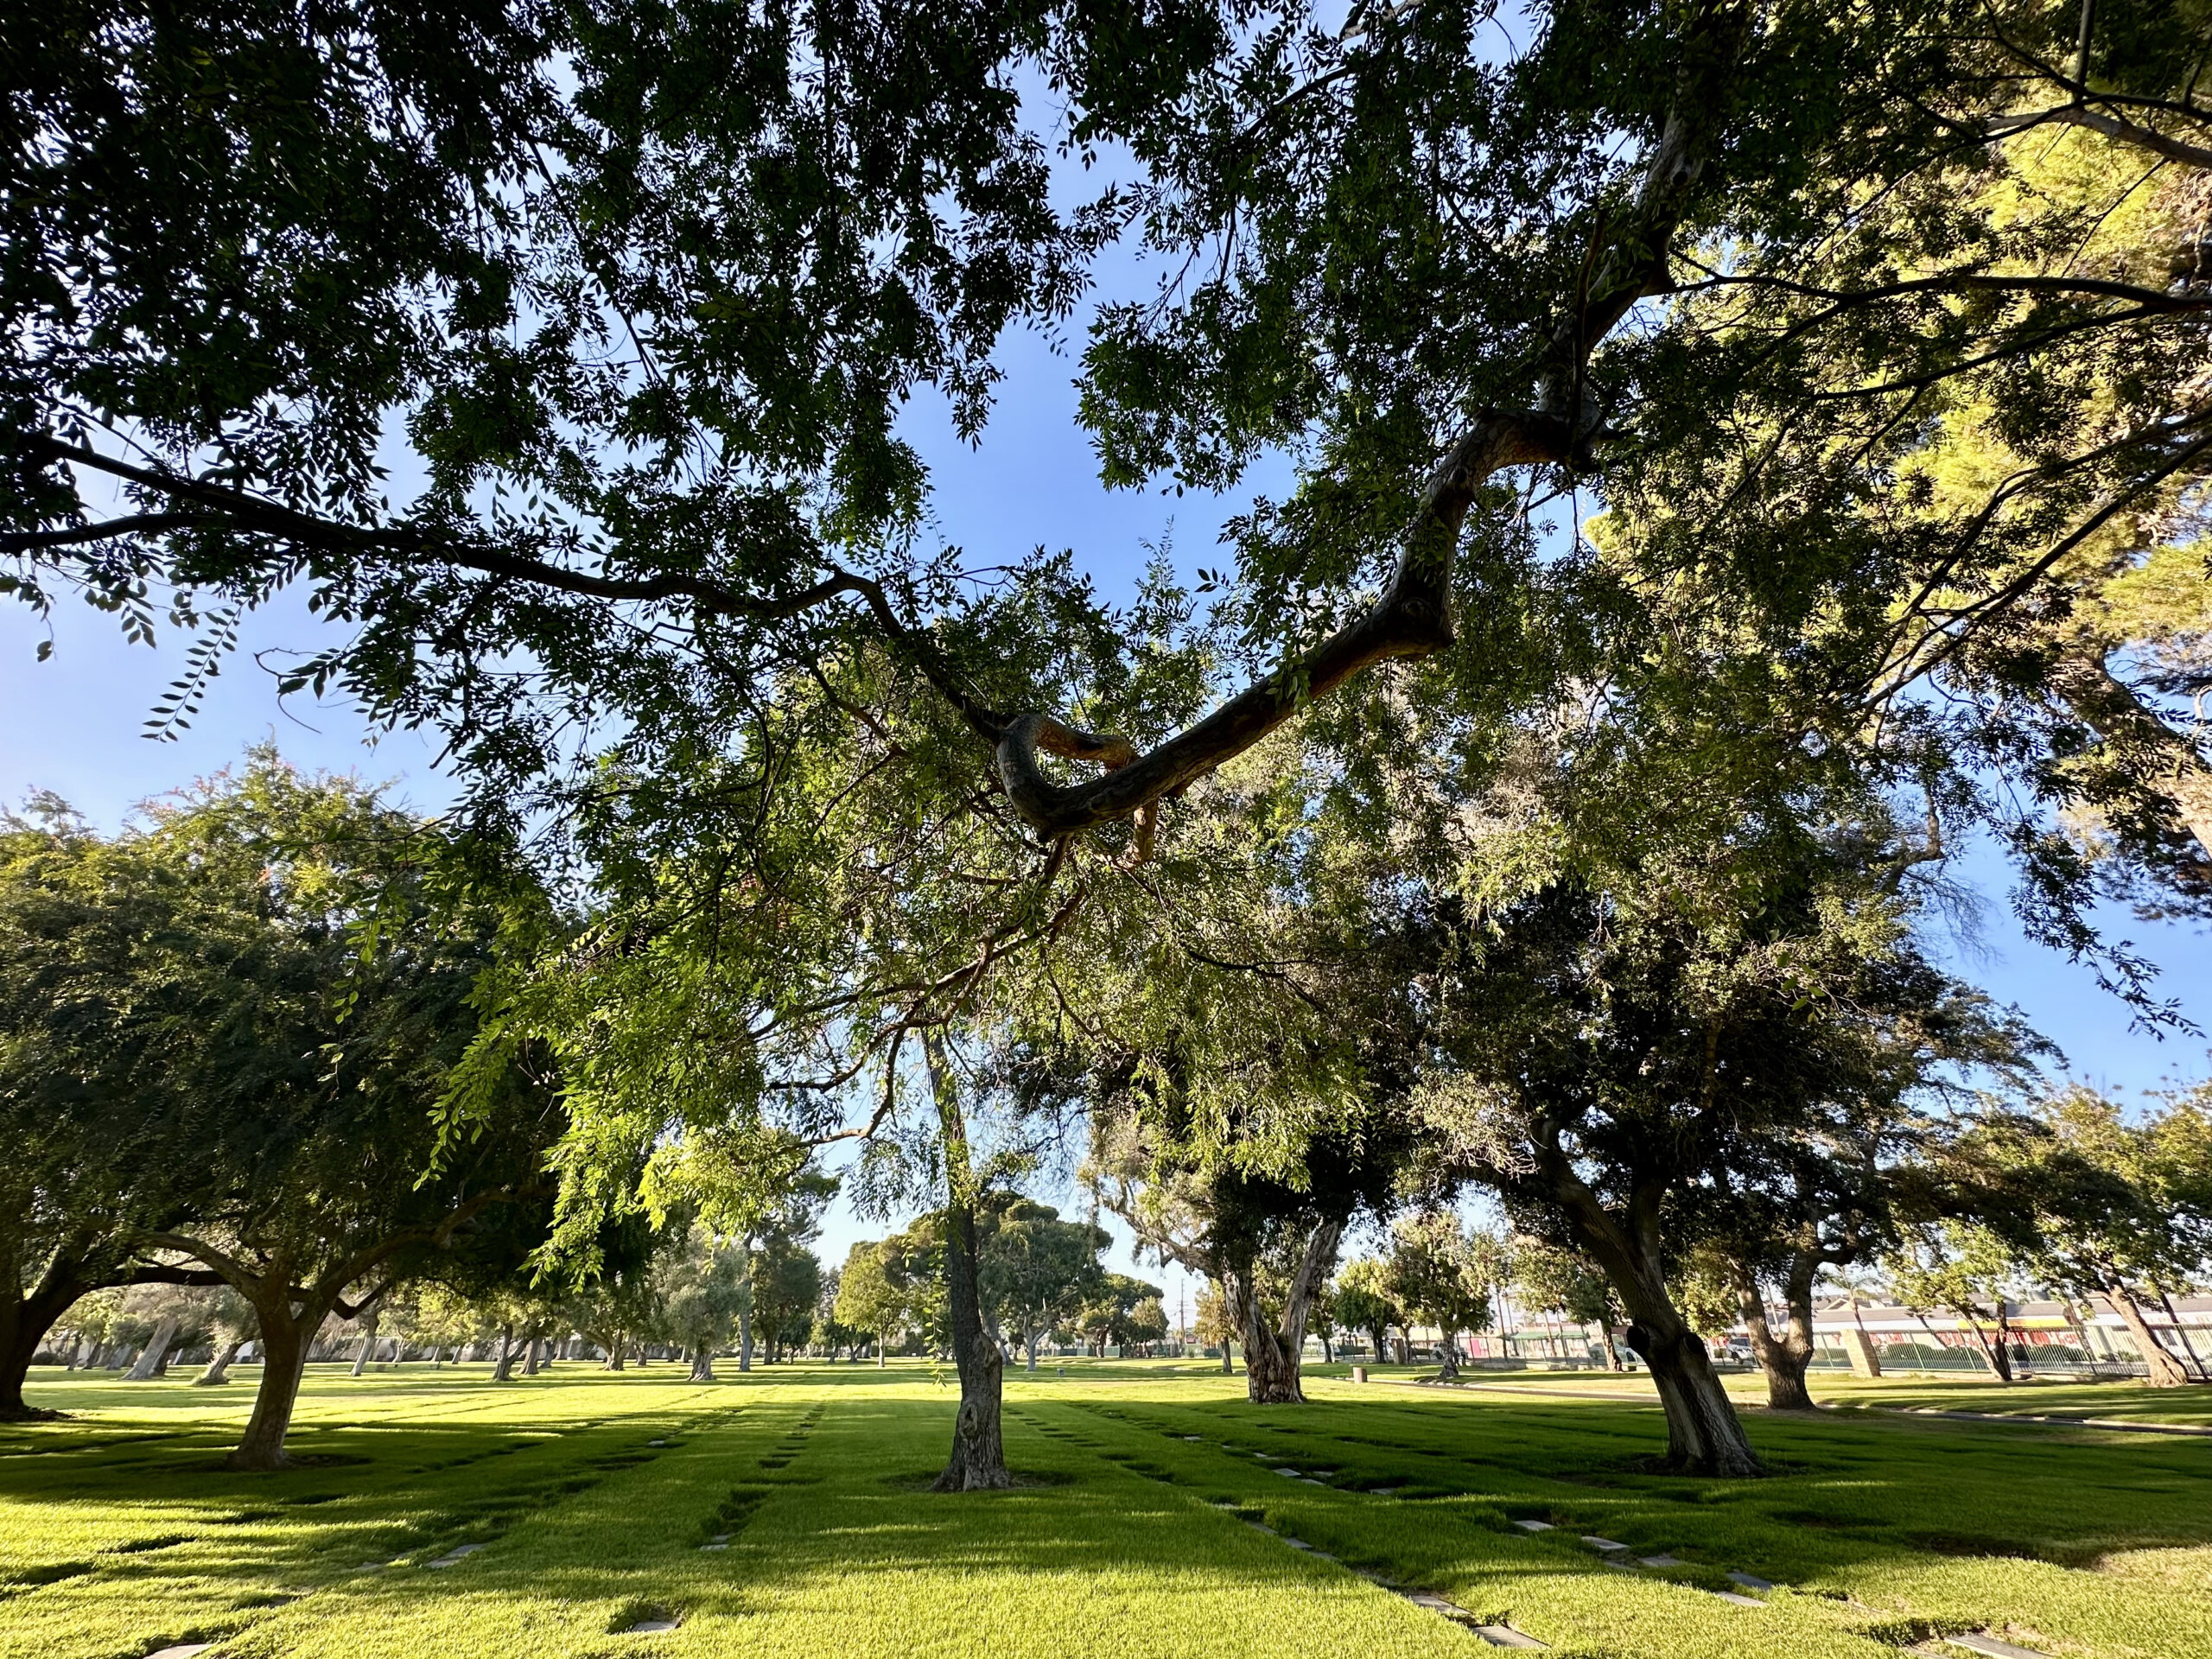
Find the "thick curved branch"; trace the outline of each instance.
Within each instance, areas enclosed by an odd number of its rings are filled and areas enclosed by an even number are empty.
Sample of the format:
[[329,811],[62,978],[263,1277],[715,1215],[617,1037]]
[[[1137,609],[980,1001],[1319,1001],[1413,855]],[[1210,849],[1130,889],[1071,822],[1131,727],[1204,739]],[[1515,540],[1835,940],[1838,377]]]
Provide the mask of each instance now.
[[[1993,137],[2009,137],[2044,124],[2055,124],[2078,126],[2196,169],[2212,169],[2212,148],[2194,144],[2146,126],[2103,112],[2085,103],[2074,103],[2042,111],[2009,113],[1989,118],[1986,128]],[[2115,101],[2107,94],[2093,93],[2088,96],[2101,102]]]
[[[1571,436],[1567,423],[1548,416],[1494,412],[1483,416],[1433,473],[1391,586],[1365,613],[1314,648],[1147,753],[1135,756],[1125,741],[1073,731],[1046,715],[1030,710],[1009,720],[995,749],[999,778],[1018,814],[1040,836],[1066,835],[1125,817],[1182,789],[1277,729],[1308,702],[1327,695],[1375,663],[1432,655],[1452,640],[1448,578],[1460,527],[1479,487],[1509,465],[1566,461]],[[1039,750],[1072,758],[1101,760],[1112,765],[1103,776],[1082,785],[1058,785],[1044,773]]]

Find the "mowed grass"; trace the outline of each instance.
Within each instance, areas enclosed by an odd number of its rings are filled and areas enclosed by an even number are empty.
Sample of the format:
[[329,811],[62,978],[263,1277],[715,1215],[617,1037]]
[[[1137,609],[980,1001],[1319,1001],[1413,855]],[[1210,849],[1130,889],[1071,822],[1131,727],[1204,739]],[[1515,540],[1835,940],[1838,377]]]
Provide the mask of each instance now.
[[[1752,1434],[1780,1472],[1758,1483],[1684,1481],[1647,1472],[1663,1432],[1656,1408],[1635,1401],[1484,1389],[1452,1392],[1313,1379],[1306,1408],[1253,1408],[1236,1380],[1195,1367],[1073,1363],[1008,1380],[1007,1451],[1028,1483],[1013,1492],[944,1498],[920,1490],[944,1457],[956,1394],[930,1367],[782,1367],[699,1386],[669,1367],[613,1375],[577,1367],[493,1389],[483,1370],[312,1376],[293,1446],[321,1462],[273,1477],[224,1474],[214,1465],[250,1403],[251,1372],[226,1391],[44,1377],[34,1394],[73,1419],[0,1431],[0,1658],[134,1659],[172,1641],[211,1639],[235,1659],[779,1655],[1421,1656],[1492,1652],[1474,1632],[1386,1587],[1426,1590],[1572,1655],[1717,1659],[1892,1655],[1943,1634],[1987,1630],[2054,1655],[2212,1656],[2212,1440],[1844,1412],[1802,1421],[1753,1414]],[[1623,1567],[1580,1539],[1599,1535],[1681,1565]],[[1724,1602],[1732,1570],[1773,1582],[1751,1607]],[[624,1633],[657,1615],[680,1620],[670,1632]],[[429,1564],[464,1542],[483,1547],[448,1567]]]
[[[2126,1379],[2089,1382],[2032,1376],[2007,1385],[1981,1374],[1944,1377],[1899,1374],[1874,1380],[1843,1372],[1815,1371],[1808,1381],[1815,1400],[1824,1405],[1908,1410],[1936,1409],[2024,1416],[2042,1415],[2212,1428],[2212,1385],[2158,1390]],[[1590,1396],[1614,1395],[1642,1400],[1656,1398],[1648,1373],[1596,1370],[1488,1370],[1471,1366],[1462,1370],[1462,1386],[1471,1389],[1511,1387],[1538,1394],[1565,1392]],[[1721,1378],[1731,1396],[1749,1408],[1763,1407],[1768,1393],[1764,1377],[1753,1371],[1731,1371]],[[1427,1382],[1437,1375],[1436,1364],[1369,1367],[1377,1382]],[[1309,1368],[1308,1376],[1349,1378],[1350,1366]]]

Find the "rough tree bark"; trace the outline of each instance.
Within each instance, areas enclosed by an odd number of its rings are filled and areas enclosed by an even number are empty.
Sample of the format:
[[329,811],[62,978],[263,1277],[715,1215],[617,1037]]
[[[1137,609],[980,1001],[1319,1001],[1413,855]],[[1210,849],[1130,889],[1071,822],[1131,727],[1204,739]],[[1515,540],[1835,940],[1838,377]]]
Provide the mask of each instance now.
[[508,1321],[502,1324],[498,1343],[498,1350],[492,1381],[496,1383],[504,1383],[511,1380],[513,1363],[518,1352],[512,1334],[512,1321]]
[[713,1352],[711,1345],[702,1342],[693,1344],[689,1380],[695,1382],[709,1382],[715,1380],[713,1370]]
[[[1542,1182],[1541,1195],[1555,1206],[1579,1245],[1604,1269],[1630,1319],[1624,1339],[1650,1370],[1668,1420],[1669,1446],[1662,1466],[1676,1472],[1735,1478],[1764,1473],[1700,1338],[1676,1309],[1666,1284],[1659,1226],[1664,1184],[1648,1179],[1634,1185],[1622,1216],[1617,1218],[1578,1174],[1555,1144],[1541,1147],[1534,1178]],[[1516,1179],[1505,1184],[1523,1188],[1529,1182]]]
[[1332,1267],[1343,1230],[1342,1221],[1327,1221],[1315,1227],[1288,1287],[1279,1324],[1270,1327],[1257,1292],[1249,1262],[1226,1268],[1220,1275],[1227,1309],[1245,1342],[1249,1401],[1262,1404],[1303,1403],[1300,1359],[1312,1301]]
[[1802,1252],[1792,1257],[1785,1279],[1785,1299],[1789,1313],[1784,1333],[1777,1338],[1769,1321],[1764,1297],[1752,1272],[1739,1265],[1735,1268],[1738,1301],[1753,1351],[1767,1382],[1769,1409],[1801,1411],[1815,1409],[1805,1380],[1814,1347],[1811,1313],[1812,1284],[1820,1263]]
[[943,1139],[947,1173],[948,1202],[945,1215],[945,1271],[954,1355],[962,1389],[950,1459],[931,1490],[942,1492],[1004,1489],[1013,1484],[1003,1455],[1001,1411],[1004,1360],[1002,1348],[990,1333],[982,1312],[978,1282],[974,1179],[963,1114],[938,1040],[933,1034],[924,1037],[925,1059]]

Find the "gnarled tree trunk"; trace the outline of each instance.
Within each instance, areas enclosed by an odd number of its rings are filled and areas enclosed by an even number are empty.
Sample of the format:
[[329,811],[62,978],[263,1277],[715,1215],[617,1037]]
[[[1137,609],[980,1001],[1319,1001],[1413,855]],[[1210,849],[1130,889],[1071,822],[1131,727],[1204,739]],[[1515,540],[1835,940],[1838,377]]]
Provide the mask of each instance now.
[[512,1322],[509,1321],[502,1324],[498,1343],[498,1351],[492,1379],[495,1383],[504,1383],[511,1380],[512,1367],[518,1351],[512,1337]]
[[283,1292],[279,1289],[277,1304],[266,1308],[258,1306],[263,1371],[251,1415],[239,1445],[225,1459],[226,1469],[267,1472],[285,1467],[288,1462],[285,1442],[301,1383],[309,1342],[327,1309],[313,1306],[306,1317],[293,1316]]
[[20,1294],[9,1262],[0,1254],[0,1422],[53,1419],[61,1414],[29,1405],[22,1394],[29,1367],[50,1328],[87,1287],[80,1287],[72,1273],[57,1274],[52,1265],[29,1295]]
[[168,1351],[174,1342],[181,1321],[174,1315],[163,1315],[157,1322],[154,1332],[138,1359],[123,1380],[128,1382],[151,1380],[163,1374]]
[[1249,1263],[1224,1269],[1221,1276],[1227,1309],[1245,1342],[1249,1400],[1256,1404],[1303,1403],[1301,1370],[1303,1343],[1313,1300],[1332,1266],[1344,1227],[1341,1221],[1327,1221],[1314,1228],[1287,1292],[1280,1321],[1271,1328],[1257,1294]]
[[2010,1357],[2002,1346],[1993,1343],[1983,1325],[1978,1309],[1969,1305],[1953,1309],[1964,1322],[1994,1374],[2002,1382],[2008,1384],[2014,1381]]
[[1804,1305],[1801,1312],[1798,1300],[1800,1272],[1794,1260],[1788,1281],[1789,1319],[1784,1333],[1777,1338],[1769,1321],[1764,1298],[1751,1270],[1739,1265],[1735,1269],[1738,1301],[1755,1357],[1766,1379],[1769,1409],[1797,1411],[1815,1409],[1805,1381],[1814,1347],[1810,1308],[1810,1283],[1814,1269],[1803,1273]]
[[690,1381],[696,1382],[709,1382],[715,1380],[713,1370],[713,1353],[711,1346],[704,1343],[694,1344],[690,1361]]
[[1001,1417],[1004,1354],[983,1319],[978,1284],[974,1180],[964,1122],[952,1080],[935,1037],[925,1036],[925,1053],[943,1136],[948,1180],[944,1262],[954,1356],[962,1389],[951,1456],[931,1490],[942,1492],[1003,1489],[1013,1484],[1004,1461]]
[[218,1347],[200,1376],[194,1380],[194,1387],[220,1385],[228,1383],[228,1369],[235,1360],[243,1344],[241,1339],[232,1338]]
[[1624,1339],[1650,1370],[1666,1414],[1669,1440],[1663,1466],[1676,1472],[1727,1477],[1753,1477],[1765,1472],[1711,1363],[1705,1343],[1681,1316],[1667,1289],[1657,1221],[1662,1190],[1649,1185],[1631,1195],[1624,1226],[1562,1160],[1551,1168],[1555,1199],[1584,1249],[1604,1268],[1630,1319]]

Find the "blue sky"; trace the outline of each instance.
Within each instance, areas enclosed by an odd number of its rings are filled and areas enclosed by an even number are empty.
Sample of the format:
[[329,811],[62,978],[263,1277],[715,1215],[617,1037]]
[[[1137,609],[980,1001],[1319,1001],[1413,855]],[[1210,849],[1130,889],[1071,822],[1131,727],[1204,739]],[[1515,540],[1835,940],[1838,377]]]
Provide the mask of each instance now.
[[[40,664],[34,653],[48,628],[20,607],[0,606],[0,704],[11,716],[0,728],[0,799],[15,805],[34,787],[54,791],[105,827],[117,825],[135,803],[234,762],[245,745],[270,735],[293,762],[392,782],[418,807],[435,810],[451,794],[429,746],[414,733],[371,734],[350,708],[296,698],[282,708],[254,652],[312,650],[327,641],[329,629],[294,594],[251,620],[190,728],[165,744],[143,740],[140,727],[180,669],[184,642],[170,635],[156,649],[124,644],[111,617],[66,607],[51,620],[54,659]],[[1034,333],[1010,338],[1001,353],[1007,380],[980,448],[961,445],[932,405],[918,405],[906,424],[934,469],[937,532],[981,563],[1017,557],[1036,545],[1071,548],[1108,592],[1122,589],[1171,531],[1178,564],[1214,563],[1218,526],[1243,502],[1099,488],[1090,447],[1075,423],[1074,362]],[[2075,1075],[2127,1098],[2212,1073],[2203,1037],[2145,1035],[2087,970],[2026,941],[2012,920],[2001,861],[1983,847],[1961,858],[1957,873],[1981,892],[1980,944],[1937,939],[1958,971],[2024,1011],[2063,1051]],[[2200,1025],[2212,1029],[2212,945],[2202,929],[2145,922],[2115,912],[2108,926],[2164,969],[2160,988]],[[852,1239],[881,1234],[838,1207],[819,1247],[829,1261],[841,1261]],[[1143,1276],[1166,1283],[1172,1315],[1180,1275],[1145,1268]],[[1136,261],[1109,275],[1126,293]]]

